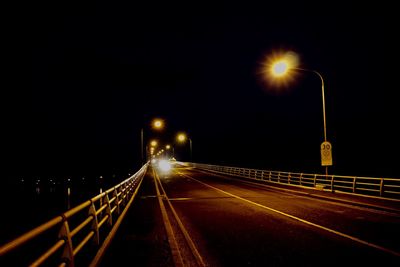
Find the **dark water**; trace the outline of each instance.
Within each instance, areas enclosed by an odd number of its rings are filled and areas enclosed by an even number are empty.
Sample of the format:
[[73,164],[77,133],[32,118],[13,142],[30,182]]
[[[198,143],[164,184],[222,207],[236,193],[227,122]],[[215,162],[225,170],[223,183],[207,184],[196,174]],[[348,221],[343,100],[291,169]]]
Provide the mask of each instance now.
[[83,178],[55,179],[47,178],[41,179],[37,178],[33,179],[14,179],[10,181],[3,182],[0,195],[1,210],[0,229],[0,245],[5,243],[61,214],[69,209],[74,207],[100,193],[100,190],[105,190],[119,183],[115,180],[104,181],[105,179],[87,179]]

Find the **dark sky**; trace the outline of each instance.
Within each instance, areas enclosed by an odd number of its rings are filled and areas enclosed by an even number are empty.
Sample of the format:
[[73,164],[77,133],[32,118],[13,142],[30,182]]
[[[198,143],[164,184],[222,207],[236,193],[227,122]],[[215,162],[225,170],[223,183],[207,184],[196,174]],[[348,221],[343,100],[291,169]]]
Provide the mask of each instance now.
[[[377,3],[346,1],[215,1],[211,4],[201,1],[129,1],[117,3],[110,1],[72,4],[73,3],[36,2],[9,8],[3,41],[8,45],[3,51],[7,59],[3,82],[3,131],[7,136],[3,138],[5,174],[15,176],[102,173],[123,173],[140,165],[140,129],[144,126],[146,139],[155,134],[147,127],[153,117],[163,117],[167,126],[159,137],[170,144],[176,131],[186,131],[193,140],[193,161],[288,171],[325,172],[320,165],[320,144],[323,140],[321,85],[319,77],[310,72],[301,73],[296,83],[282,91],[276,91],[260,82],[258,70],[266,55],[278,50],[294,50],[300,57],[301,67],[318,71],[324,77],[325,85],[328,140],[332,143],[334,165],[330,172],[345,175],[386,176],[400,177],[398,166],[398,107],[396,103],[396,75],[389,75],[388,68],[394,64],[392,56],[396,51],[389,48],[398,33],[391,13],[392,7]],[[188,146],[175,146],[178,160],[188,160]]]

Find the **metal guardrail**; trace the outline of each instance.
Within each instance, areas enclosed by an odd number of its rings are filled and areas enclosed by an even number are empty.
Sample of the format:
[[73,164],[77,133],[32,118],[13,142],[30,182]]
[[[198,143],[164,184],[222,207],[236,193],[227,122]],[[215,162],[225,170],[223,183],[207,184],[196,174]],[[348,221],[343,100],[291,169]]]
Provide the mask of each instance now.
[[394,199],[400,199],[400,179],[392,178],[382,178],[366,177],[350,176],[334,175],[318,174],[277,171],[264,170],[244,168],[195,163],[183,163],[183,164],[197,168],[238,177],[260,181],[267,181],[273,183],[286,184],[296,186],[301,186],[325,190],[326,189],[332,192],[338,191],[356,194],[382,197]]
[[[130,177],[117,185],[69,210],[62,214],[5,244],[0,247],[0,260],[21,260],[19,258],[32,255],[29,266],[39,266],[44,264],[52,266],[77,266],[77,255],[85,249],[92,257],[85,255],[85,260],[91,263],[85,263],[85,265],[96,266],[105,250],[108,246],[138,191],[140,187],[142,180],[147,170],[148,164],[145,164],[140,170]],[[21,252],[25,247],[27,251]],[[16,266],[14,261],[11,266]]]

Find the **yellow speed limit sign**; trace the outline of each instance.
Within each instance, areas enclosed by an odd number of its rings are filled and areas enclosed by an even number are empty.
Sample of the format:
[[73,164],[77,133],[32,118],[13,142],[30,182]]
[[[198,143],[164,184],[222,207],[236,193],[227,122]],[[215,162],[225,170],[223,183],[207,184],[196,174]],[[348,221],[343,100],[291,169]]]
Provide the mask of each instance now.
[[332,146],[330,142],[326,141],[321,144],[321,165],[324,166],[332,166]]

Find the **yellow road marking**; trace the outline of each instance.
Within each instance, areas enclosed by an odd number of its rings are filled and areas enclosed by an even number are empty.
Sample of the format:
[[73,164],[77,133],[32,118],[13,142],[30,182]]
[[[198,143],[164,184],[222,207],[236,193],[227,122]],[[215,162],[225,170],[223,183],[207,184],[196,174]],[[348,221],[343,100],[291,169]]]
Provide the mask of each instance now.
[[[160,179],[156,172],[153,170],[155,175],[154,176],[154,177],[158,182],[161,189],[163,193],[164,198],[167,202],[173,214],[175,219],[178,224],[181,231],[185,238],[185,239],[189,246],[194,257],[195,257],[197,264],[201,267],[205,267],[206,265],[203,259],[186,229],[183,224],[176,212],[165,191],[163,187]],[[157,191],[158,196],[159,195],[159,191]],[[157,190],[158,190],[158,186],[156,185]]]
[[182,256],[178,246],[177,243],[176,238],[169,219],[167,213],[166,209],[162,200],[162,196],[159,189],[158,185],[156,172],[155,172],[153,168],[153,177],[158,200],[162,215],[164,224],[166,230],[168,241],[170,245],[171,251],[173,257],[174,265],[178,267],[185,266],[183,262]]

